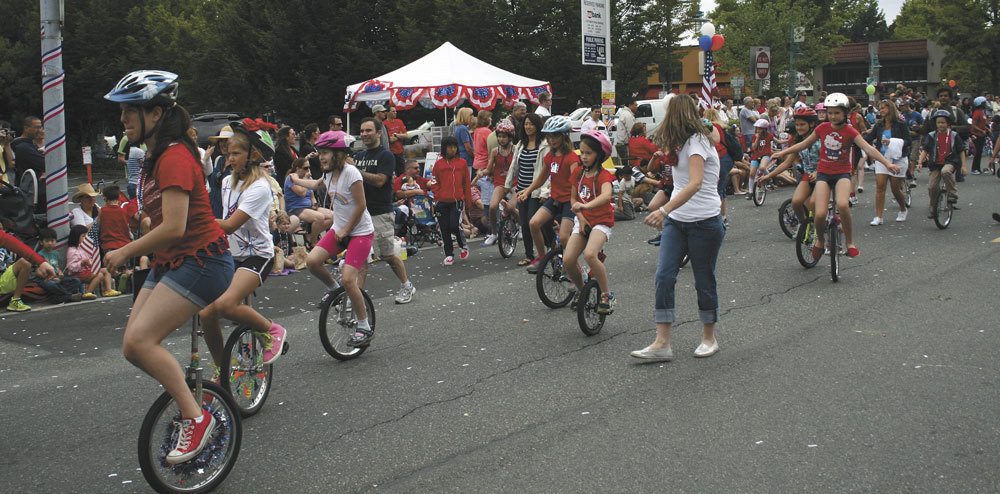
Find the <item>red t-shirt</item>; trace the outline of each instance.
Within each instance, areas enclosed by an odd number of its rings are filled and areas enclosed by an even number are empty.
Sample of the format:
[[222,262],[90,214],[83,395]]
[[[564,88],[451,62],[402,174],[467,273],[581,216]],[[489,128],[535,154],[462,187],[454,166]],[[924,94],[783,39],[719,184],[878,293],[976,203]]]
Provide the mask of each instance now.
[[572,152],[557,157],[553,152],[548,152],[544,158],[544,163],[549,169],[551,184],[551,191],[550,196],[552,200],[559,202],[569,202],[571,197],[570,173],[573,164],[580,165],[580,158],[576,153]]
[[405,125],[401,119],[396,118],[396,119],[387,120],[383,121],[387,134],[390,138],[389,148],[391,153],[395,155],[403,154],[404,150],[404,140],[396,140],[394,143],[391,138],[395,134],[405,134],[407,131]]
[[764,157],[770,156],[773,151],[773,135],[769,133],[766,136],[762,137],[758,135],[754,135],[750,158],[753,160],[760,160]]
[[501,186],[505,183],[512,160],[513,156],[513,152],[506,156],[503,155],[498,151],[494,159],[494,164],[492,180],[495,186]]
[[839,129],[833,129],[832,124],[827,121],[816,127],[815,133],[821,145],[819,161],[816,172],[828,175],[851,173],[852,169],[852,145],[854,140],[859,134],[858,130],[852,126],[846,125]]
[[989,123],[984,111],[981,109],[977,109],[973,111],[972,120],[972,126],[970,126],[970,134],[977,137],[985,136],[989,128]]
[[473,145],[474,153],[472,167],[476,170],[482,170],[487,168],[489,155],[488,137],[494,132],[487,127],[478,127],[473,134]]
[[[584,169],[581,165],[572,172],[571,181],[576,185],[579,202],[588,203],[594,200],[600,195],[603,184],[613,184],[615,178],[609,171],[600,166],[597,176],[584,176]],[[582,209],[581,213],[586,221],[592,226],[603,225],[610,227],[614,226],[614,212],[612,202],[594,209]]]
[[935,164],[939,165],[943,165],[947,157],[952,150],[951,131],[943,133],[938,132],[937,139],[936,157]]
[[131,242],[128,212],[120,206],[106,205],[101,208],[100,217],[100,244],[102,249],[106,251],[118,249]]
[[641,166],[646,164],[659,149],[656,145],[649,140],[646,136],[641,135],[639,136],[634,136],[629,138],[628,145],[628,150],[630,157],[637,157],[639,161],[638,163],[633,163],[633,165]]
[[225,233],[214,218],[205,186],[205,179],[202,167],[192,155],[186,146],[174,143],[157,160],[151,178],[144,180],[142,195],[144,213],[150,217],[152,229],[158,227],[162,222],[162,202],[161,191],[173,187],[179,188],[189,194],[189,203],[184,235],[180,240],[169,246],[153,252],[152,267],[159,269],[172,269],[180,266],[186,257],[192,257],[199,251],[204,251],[211,255],[228,252],[228,241]]
[[[428,179],[418,175],[413,177],[417,185],[424,191],[428,191]],[[400,175],[401,176],[396,176],[393,180],[393,188],[394,192],[399,192],[402,187],[404,176]]]
[[728,155],[725,144],[725,132],[723,128],[718,124],[712,123],[713,126],[717,131],[720,137],[720,141],[714,144],[717,152],[720,158]]

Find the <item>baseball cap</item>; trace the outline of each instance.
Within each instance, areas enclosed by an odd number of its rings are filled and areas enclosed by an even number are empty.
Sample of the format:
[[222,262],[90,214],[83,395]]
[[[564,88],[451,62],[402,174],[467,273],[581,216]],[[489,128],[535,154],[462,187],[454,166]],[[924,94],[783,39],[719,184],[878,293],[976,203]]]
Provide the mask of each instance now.
[[378,104],[372,107],[372,113],[380,112],[384,112],[387,111],[385,106],[381,105],[382,104]]

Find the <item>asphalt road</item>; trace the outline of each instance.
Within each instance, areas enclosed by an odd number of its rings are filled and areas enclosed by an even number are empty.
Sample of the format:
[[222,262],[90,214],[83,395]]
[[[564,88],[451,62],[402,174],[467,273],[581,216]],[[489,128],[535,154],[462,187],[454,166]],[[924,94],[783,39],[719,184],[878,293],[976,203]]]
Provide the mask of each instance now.
[[[1000,332],[995,301],[1000,279],[1000,228],[989,216],[1000,208],[1000,179],[972,176],[960,187],[961,207],[951,228],[941,232],[925,217],[925,187],[918,188],[909,222],[887,224],[872,228],[872,176],[855,215],[862,257],[844,261],[842,282],[831,283],[827,261],[808,271],[797,265],[792,244],[778,229],[776,207],[791,191],[776,191],[760,209],[738,198],[717,269],[723,318],[719,330],[720,353],[709,359],[692,358],[700,337],[691,269],[680,273],[674,362],[641,365],[627,355],[652,341],[652,286],[656,250],[643,242],[653,232],[638,221],[620,223],[608,248],[610,277],[621,302],[599,336],[584,337],[569,309],[549,310],[538,301],[533,280],[491,248],[476,247],[470,259],[445,270],[438,250],[426,250],[406,263],[419,290],[412,305],[393,306],[394,279],[385,265],[375,269],[369,283],[379,319],[372,349],[354,361],[340,363],[323,352],[316,331],[318,283],[305,274],[270,279],[257,302],[262,311],[290,329],[291,352],[276,364],[273,390],[261,414],[244,421],[244,441],[238,464],[218,492],[637,492],[997,492],[1000,488]],[[149,490],[137,468],[136,440],[143,415],[160,391],[157,384],[121,358],[120,341],[130,300],[125,297],[19,314],[0,314],[0,484],[6,492],[141,492]],[[165,341],[180,358],[188,346],[186,329]]]

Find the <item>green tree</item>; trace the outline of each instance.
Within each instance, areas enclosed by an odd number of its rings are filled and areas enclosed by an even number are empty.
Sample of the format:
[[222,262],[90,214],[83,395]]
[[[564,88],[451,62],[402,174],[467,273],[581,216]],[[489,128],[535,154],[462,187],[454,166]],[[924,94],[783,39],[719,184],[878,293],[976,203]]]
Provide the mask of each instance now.
[[842,0],[836,8],[848,14],[844,20],[844,24],[840,28],[839,33],[851,42],[872,42],[886,40],[890,38],[890,30],[886,22],[884,13],[880,7],[877,0]]
[[771,80],[772,94],[783,93],[788,86],[790,37],[794,27],[803,27],[806,41],[799,44],[800,54],[796,56],[794,71],[806,73],[814,67],[832,63],[834,50],[845,42],[846,38],[838,33],[839,26],[843,25],[844,16],[832,14],[832,6],[817,2],[807,2],[792,0],[719,0],[716,9],[711,16],[717,26],[716,30],[726,36],[726,43],[718,57],[718,61],[732,74],[748,74],[750,46],[771,46]]

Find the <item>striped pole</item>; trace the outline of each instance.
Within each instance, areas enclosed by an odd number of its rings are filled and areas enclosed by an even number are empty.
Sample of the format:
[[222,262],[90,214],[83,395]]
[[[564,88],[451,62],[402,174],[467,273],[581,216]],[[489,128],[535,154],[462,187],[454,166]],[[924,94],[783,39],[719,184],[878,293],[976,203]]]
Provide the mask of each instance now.
[[49,227],[57,232],[57,245],[60,249],[65,246],[69,231],[66,146],[66,132],[64,110],[64,84],[65,76],[62,60],[62,36],[61,32],[62,0],[40,0],[41,34],[41,76],[43,92],[43,122],[46,136],[45,151],[45,178],[44,183],[47,199],[47,219]]

